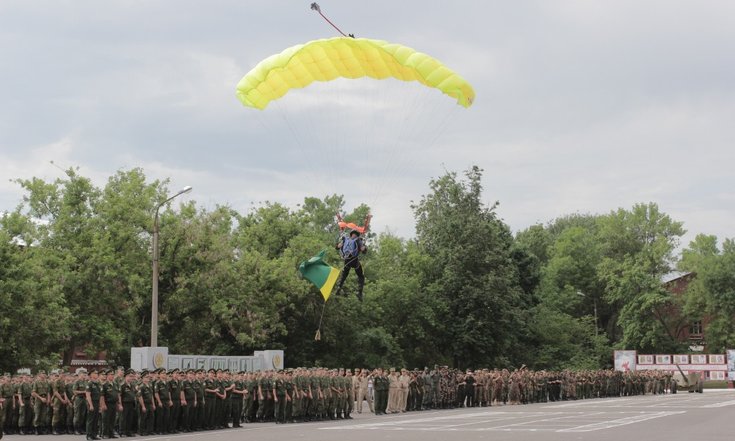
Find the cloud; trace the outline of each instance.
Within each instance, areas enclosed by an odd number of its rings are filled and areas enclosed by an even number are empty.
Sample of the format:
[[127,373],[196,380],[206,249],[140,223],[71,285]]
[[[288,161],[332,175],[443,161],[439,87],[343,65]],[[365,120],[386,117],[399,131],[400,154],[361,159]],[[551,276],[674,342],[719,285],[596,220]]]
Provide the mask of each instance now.
[[[321,4],[324,11],[350,33],[399,42],[437,57],[472,82],[478,94],[473,108],[432,113],[433,105],[409,105],[413,92],[387,86],[382,98],[365,103],[376,88],[345,81],[332,95],[321,94],[325,109],[314,109],[312,103],[320,85],[294,94],[289,106],[275,105],[272,112],[255,113],[242,107],[234,97],[234,85],[258,61],[291,45],[333,35],[331,29],[305,5],[290,1],[136,2],[122,1],[34,2],[12,1],[0,2],[0,85],[0,172],[4,178],[57,178],[61,172],[47,162],[52,159],[64,167],[78,166],[100,186],[119,168],[142,167],[151,179],[171,178],[171,187],[194,186],[189,197],[206,206],[229,205],[243,212],[260,200],[278,201],[294,206],[306,196],[344,193],[351,207],[365,201],[374,206],[375,225],[409,237],[414,231],[409,203],[429,191],[428,181],[448,171],[462,171],[475,164],[485,169],[486,202],[500,201],[499,214],[516,230],[572,212],[602,213],[639,202],[655,201],[675,219],[684,221],[690,236],[702,231],[732,238],[734,176],[731,170],[735,137],[735,57],[735,33],[731,25],[735,3],[727,1],[678,2],[601,1],[458,2],[421,1]],[[0,180],[0,210],[13,209],[23,197],[17,185]]]

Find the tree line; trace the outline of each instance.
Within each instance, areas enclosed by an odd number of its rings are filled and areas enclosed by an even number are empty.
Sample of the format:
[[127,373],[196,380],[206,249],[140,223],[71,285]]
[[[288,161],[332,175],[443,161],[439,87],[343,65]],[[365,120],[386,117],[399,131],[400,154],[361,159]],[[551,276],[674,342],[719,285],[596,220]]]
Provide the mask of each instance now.
[[[659,210],[655,203],[643,203],[602,214],[572,214],[513,233],[498,214],[499,205],[483,203],[482,169],[473,167],[462,173],[449,172],[429,182],[429,191],[411,206],[416,222],[416,237],[407,239],[388,233],[369,233],[369,252],[363,259],[367,280],[363,304],[353,296],[329,299],[319,342],[313,339],[323,300],[315,288],[297,275],[298,263],[335,244],[339,231],[333,215],[346,207],[344,196],[307,197],[296,209],[266,200],[243,214],[225,205],[205,210],[193,201],[163,208],[160,219],[159,343],[175,353],[238,355],[264,348],[285,349],[288,366],[393,366],[516,367],[524,364],[535,369],[590,369],[610,367],[613,348],[666,353],[687,351],[677,338],[690,322],[709,318],[706,339],[713,353],[735,345],[735,242],[701,234],[678,254],[683,225]],[[53,366],[71,360],[74,348],[82,347],[91,354],[103,351],[114,364],[127,366],[131,347],[149,345],[151,310],[151,242],[154,208],[168,197],[168,181],[148,180],[142,169],[120,170],[100,188],[71,167],[62,178],[50,182],[37,178],[15,180],[26,193],[16,209],[0,217],[0,369]],[[662,282],[673,269],[697,273],[688,292],[674,296]],[[359,223],[371,208],[361,204],[345,218]],[[341,265],[336,252],[328,253],[333,266]],[[356,292],[351,277],[346,291]]]

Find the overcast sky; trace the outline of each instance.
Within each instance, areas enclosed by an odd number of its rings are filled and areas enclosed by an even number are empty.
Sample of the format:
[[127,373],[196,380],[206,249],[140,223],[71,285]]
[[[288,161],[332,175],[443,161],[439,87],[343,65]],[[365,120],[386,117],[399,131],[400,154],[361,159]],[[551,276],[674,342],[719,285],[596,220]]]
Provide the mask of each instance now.
[[189,184],[195,188],[187,197],[207,208],[225,204],[245,213],[261,200],[277,201],[295,207],[304,197],[343,192],[350,209],[363,201],[373,206],[375,229],[409,237],[415,233],[410,202],[429,192],[429,179],[477,165],[484,169],[485,202],[500,201],[499,214],[515,231],[571,213],[604,213],[640,202],[655,202],[688,230],[684,245],[698,233],[735,237],[735,1],[618,0],[542,1],[372,1],[321,0],[322,11],[348,33],[399,43],[432,55],[466,78],[476,89],[476,104],[465,110],[435,91],[389,84],[373,102],[375,80],[340,82],[332,89],[318,88],[288,95],[262,112],[243,107],[233,95],[238,80],[261,60],[295,44],[337,34],[310,9],[308,0],[111,1],[1,0],[0,15],[0,211],[15,209],[24,194],[10,179],[38,177],[50,180],[64,176],[49,160],[64,168],[75,167],[101,187],[116,170],[142,167],[149,178],[170,178],[172,191]]

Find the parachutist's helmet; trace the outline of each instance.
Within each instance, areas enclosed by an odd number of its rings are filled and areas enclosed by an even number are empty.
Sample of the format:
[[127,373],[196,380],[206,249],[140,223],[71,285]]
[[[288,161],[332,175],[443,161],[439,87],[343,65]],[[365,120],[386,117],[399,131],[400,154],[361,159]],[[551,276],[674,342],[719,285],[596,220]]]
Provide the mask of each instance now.
[[351,230],[349,235],[350,235],[351,238],[354,234],[355,235],[359,237],[360,236],[360,232],[356,230]]

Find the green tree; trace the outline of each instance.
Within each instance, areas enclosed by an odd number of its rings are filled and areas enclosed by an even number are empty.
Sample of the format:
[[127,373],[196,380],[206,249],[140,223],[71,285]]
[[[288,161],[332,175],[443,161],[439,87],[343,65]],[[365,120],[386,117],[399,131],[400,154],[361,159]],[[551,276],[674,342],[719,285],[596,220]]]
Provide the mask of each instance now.
[[422,197],[413,207],[417,221],[416,227],[418,244],[431,259],[424,277],[426,293],[442,300],[446,316],[442,317],[446,329],[436,343],[440,351],[451,357],[455,366],[509,365],[523,357],[523,345],[528,336],[524,324],[531,301],[520,288],[516,265],[511,255],[513,239],[508,227],[495,214],[496,205],[487,208],[481,201],[481,169],[474,167],[465,173],[466,181],[458,179],[456,173],[448,173],[430,183],[431,193]]
[[710,351],[719,352],[732,348],[735,343],[735,324],[733,320],[735,316],[735,241],[727,238],[719,249],[716,236],[698,235],[683,252],[679,268],[686,271],[694,272],[696,276],[690,283],[685,294],[685,303],[684,310],[690,321],[706,321],[705,337]]
[[35,228],[29,219],[16,212],[0,217],[0,370],[8,371],[21,367],[46,368],[56,365],[61,357],[61,350],[69,336],[71,316],[61,289],[57,282],[59,275],[54,265],[55,258],[35,243],[33,232]]
[[600,277],[606,282],[606,300],[620,307],[617,323],[622,333],[618,347],[646,351],[675,351],[679,349],[677,338],[678,322],[672,320],[671,309],[679,307],[677,298],[667,291],[662,282],[664,276],[670,272],[674,261],[674,251],[684,231],[681,224],[660,211],[655,203],[635,205],[631,210],[620,209],[599,219],[599,236],[602,247],[603,259],[599,266]]

